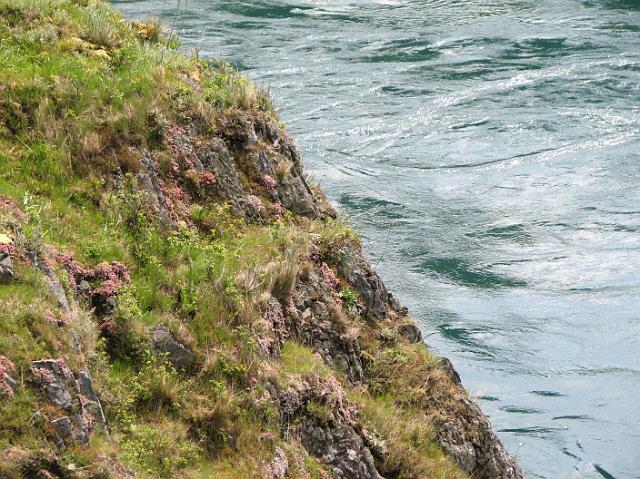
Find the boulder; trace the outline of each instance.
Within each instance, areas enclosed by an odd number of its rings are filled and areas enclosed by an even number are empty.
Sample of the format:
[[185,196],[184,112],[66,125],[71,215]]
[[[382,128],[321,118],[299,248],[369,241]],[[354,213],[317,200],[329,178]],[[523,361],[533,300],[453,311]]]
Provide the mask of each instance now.
[[419,328],[413,323],[401,324],[398,330],[399,334],[408,341],[412,343],[419,343],[422,339],[422,334]]
[[187,370],[193,367],[195,360],[195,356],[192,351],[179,342],[167,327],[163,325],[158,325],[151,330],[151,339],[152,345],[156,353],[163,355],[174,367]]

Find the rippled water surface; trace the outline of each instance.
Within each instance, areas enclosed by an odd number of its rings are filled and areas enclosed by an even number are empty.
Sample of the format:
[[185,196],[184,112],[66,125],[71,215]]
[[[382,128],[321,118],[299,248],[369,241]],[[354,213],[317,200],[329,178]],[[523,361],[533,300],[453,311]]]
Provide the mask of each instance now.
[[116,6],[132,17],[161,16],[184,39],[186,47],[199,47],[201,55],[224,58],[270,89],[285,122],[302,150],[308,168],[365,239],[365,245],[385,281],[411,309],[432,349],[451,358],[509,450],[516,455],[530,478],[639,478],[640,466],[640,0],[515,0],[244,1],[182,0],[179,13],[174,0],[117,1]]

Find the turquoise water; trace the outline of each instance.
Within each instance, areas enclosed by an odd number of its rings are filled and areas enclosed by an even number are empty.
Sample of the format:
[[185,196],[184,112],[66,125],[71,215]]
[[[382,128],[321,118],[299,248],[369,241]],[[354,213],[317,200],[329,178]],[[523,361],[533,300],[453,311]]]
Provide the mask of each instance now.
[[306,165],[359,233],[379,272],[421,324],[428,345],[452,359],[470,393],[476,397],[508,449],[517,457],[530,478],[640,478],[640,0],[453,1],[383,0],[374,1],[270,0],[242,1],[182,0],[179,12],[174,1],[116,1],[116,6],[130,16],[161,16],[184,40],[186,48],[198,47],[202,56],[222,57],[271,90],[283,120],[303,152]]

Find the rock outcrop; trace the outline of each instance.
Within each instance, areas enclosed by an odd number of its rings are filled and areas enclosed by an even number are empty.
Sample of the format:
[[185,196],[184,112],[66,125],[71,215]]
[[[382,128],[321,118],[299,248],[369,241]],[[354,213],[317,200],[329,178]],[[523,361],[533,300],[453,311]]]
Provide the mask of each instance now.
[[321,379],[313,381],[298,378],[291,380],[289,387],[277,394],[277,403],[281,413],[283,432],[286,435],[294,433],[299,436],[304,447],[313,455],[321,459],[328,467],[336,479],[382,479],[376,468],[373,456],[362,437],[362,429],[358,421],[358,411],[349,400],[338,382],[331,379]]
[[15,373],[15,365],[9,359],[4,356],[0,356],[0,399],[11,397],[14,393],[17,387],[17,382],[11,375]]
[[61,448],[74,443],[87,444],[95,428],[99,424],[104,425],[104,419],[98,397],[94,389],[89,373],[85,371],[80,371],[74,375],[64,360],[47,359],[33,362],[31,368],[33,382],[51,404],[66,414],[50,421],[56,432],[56,444]]

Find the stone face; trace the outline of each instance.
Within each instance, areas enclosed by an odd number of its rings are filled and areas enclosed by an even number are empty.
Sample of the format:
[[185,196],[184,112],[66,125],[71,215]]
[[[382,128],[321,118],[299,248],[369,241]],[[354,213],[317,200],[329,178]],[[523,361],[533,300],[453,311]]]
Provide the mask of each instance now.
[[337,479],[383,479],[376,469],[373,457],[370,451],[364,444],[362,439],[351,426],[339,425],[332,427],[325,427],[312,420],[306,419],[301,422],[300,431],[302,443],[309,453],[321,459]]
[[46,360],[36,361],[32,362],[32,371],[40,385],[42,390],[51,403],[62,409],[69,412],[73,410],[73,399],[70,391],[75,385],[75,381],[71,372],[68,367],[58,361],[51,359]]
[[[301,176],[295,176],[291,173],[288,173],[279,184],[277,189],[280,201],[286,208],[294,213],[312,218],[316,218],[318,214],[314,204],[313,197],[309,192]],[[296,172],[292,167],[291,171]]]
[[11,390],[15,391],[17,387],[17,383],[12,377],[5,373],[4,374],[3,379],[4,383],[8,385],[11,389]]
[[146,201],[150,208],[157,216],[161,223],[167,227],[171,225],[172,223],[168,200],[162,188],[163,184],[159,174],[158,167],[150,152],[142,149],[140,163],[143,169],[137,175],[138,184],[140,188],[146,196]]
[[10,283],[14,277],[13,264],[10,256],[6,255],[3,258],[0,253],[0,283],[5,284]]
[[[472,477],[487,479],[499,478],[510,479],[523,479],[524,475],[517,464],[494,434],[488,420],[473,401],[466,397],[460,398],[464,406],[465,412],[465,424],[463,428],[455,422],[455,418],[450,418],[435,428],[436,439],[445,452],[466,472]],[[472,431],[473,436],[469,437],[467,431]]]
[[[281,392],[276,399],[280,410],[284,428],[289,429],[293,427],[302,444],[310,454],[320,459],[328,468],[336,479],[382,479],[376,468],[373,455],[356,429],[358,422],[358,413],[355,407],[348,399],[343,389],[337,381],[330,379],[321,379],[315,382],[300,380]],[[306,406],[310,403],[318,403],[327,405],[330,417],[315,417]]]
[[378,274],[372,270],[371,265],[364,257],[361,251],[353,246],[345,246],[338,251],[336,256],[338,269],[340,273],[351,285],[358,293],[360,297],[364,302],[367,309],[367,313],[375,319],[384,319],[389,310],[389,295],[385,286]]
[[81,371],[76,374],[77,381],[79,388],[81,394],[87,399],[94,402],[98,402],[98,398],[96,393],[93,387],[92,381],[87,371]]
[[333,295],[335,286],[330,285],[323,276],[321,270],[311,271],[307,280],[299,279],[296,286],[297,296],[294,307],[288,311],[289,327],[303,344],[309,344],[321,355],[326,362],[344,373],[353,384],[362,382],[364,375],[360,353],[360,345],[358,339],[345,330],[346,324],[341,315],[341,311]]
[[51,267],[44,261],[40,257],[36,252],[30,251],[28,255],[33,265],[40,270],[48,279],[48,283],[51,291],[57,300],[61,309],[65,312],[70,312],[70,306],[63,287],[58,277]]
[[460,376],[449,359],[445,357],[440,358],[441,363],[441,367],[447,374],[451,380],[459,386],[462,385]]
[[57,445],[60,449],[73,443],[88,444],[89,440],[89,437],[86,423],[82,417],[76,416],[73,421],[70,417],[66,416],[50,421],[57,434]]
[[105,424],[99,399],[94,389],[88,371],[80,371],[75,376],[63,361],[51,359],[32,362],[31,370],[36,383],[45,396],[52,404],[65,411],[68,415],[55,419],[51,423],[56,433],[55,441],[58,447],[62,448],[74,443],[88,444],[93,428],[96,424]]
[[166,358],[174,367],[182,369],[189,369],[194,365],[195,357],[192,351],[191,351],[178,341],[167,327],[163,325],[157,325],[151,332],[152,337],[151,339],[154,350],[159,354],[166,355]]
[[246,198],[246,194],[240,181],[236,163],[223,141],[217,138],[212,138],[200,147],[197,151],[197,158],[204,171],[209,171],[215,176],[216,180],[213,188],[216,195],[230,204],[234,213],[241,216],[252,215],[254,214]]
[[12,396],[17,388],[17,383],[10,374],[15,374],[15,366],[12,361],[8,358],[0,355],[0,400]]

